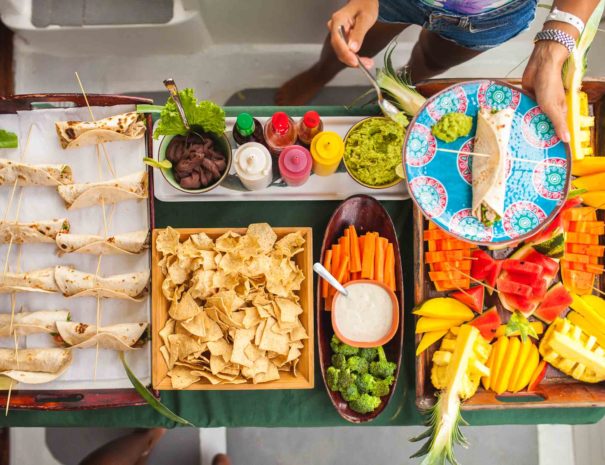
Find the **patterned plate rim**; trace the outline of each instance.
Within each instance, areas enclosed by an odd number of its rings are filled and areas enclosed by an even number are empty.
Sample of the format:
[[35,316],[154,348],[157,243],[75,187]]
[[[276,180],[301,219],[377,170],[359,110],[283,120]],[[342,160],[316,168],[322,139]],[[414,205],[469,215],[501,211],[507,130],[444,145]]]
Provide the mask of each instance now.
[[[481,246],[495,246],[504,247],[513,244],[518,244],[547,227],[559,212],[562,207],[569,192],[571,176],[571,162],[572,164],[570,144],[562,142],[565,149],[565,159],[567,164],[565,184],[561,201],[554,208],[541,224],[531,231],[505,241],[483,240],[484,241],[470,239],[447,229],[437,222],[433,221],[436,226],[451,235],[465,242]],[[405,175],[405,185],[414,204],[427,220],[431,220],[426,214],[414,195],[411,188],[406,166],[406,149],[411,130],[417,119],[427,108],[427,106],[435,100],[441,95],[457,87],[476,84],[480,84],[488,82],[504,86],[519,92],[529,98],[538,105],[533,95],[520,87],[514,86],[507,82],[497,79],[474,79],[476,80],[461,81],[447,87],[427,98],[425,102],[407,126],[402,151],[402,163]]]

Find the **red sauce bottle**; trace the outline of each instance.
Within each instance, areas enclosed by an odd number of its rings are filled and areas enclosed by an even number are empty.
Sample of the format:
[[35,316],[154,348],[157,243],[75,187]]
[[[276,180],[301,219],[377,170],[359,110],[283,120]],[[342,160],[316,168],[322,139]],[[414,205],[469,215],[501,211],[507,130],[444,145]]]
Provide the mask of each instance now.
[[290,145],[295,145],[297,138],[297,130],[293,120],[284,112],[276,112],[266,123],[264,129],[264,135],[266,144],[272,154],[276,156],[279,155],[284,148]]
[[233,137],[238,145],[242,145],[248,142],[256,142],[265,145],[265,141],[264,137],[262,124],[257,119],[252,117],[249,113],[239,113],[237,117],[236,122],[233,128]]
[[313,110],[306,112],[302,119],[298,123],[297,127],[298,131],[298,138],[301,144],[307,147],[309,147],[314,136],[323,130],[323,123],[318,113]]

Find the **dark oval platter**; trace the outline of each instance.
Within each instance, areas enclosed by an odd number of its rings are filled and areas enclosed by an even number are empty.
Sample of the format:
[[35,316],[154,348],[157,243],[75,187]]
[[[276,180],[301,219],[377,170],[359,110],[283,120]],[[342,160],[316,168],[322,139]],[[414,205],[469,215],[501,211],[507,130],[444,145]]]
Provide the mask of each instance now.
[[386,407],[395,391],[402,358],[404,321],[403,314],[404,305],[403,280],[400,251],[395,229],[389,214],[375,198],[365,195],[355,195],[345,200],[334,212],[329,222],[325,233],[320,256],[322,263],[325,251],[331,247],[344,233],[345,228],[352,224],[356,226],[359,236],[370,231],[376,232],[394,245],[395,258],[396,295],[399,302],[400,314],[400,322],[396,334],[384,347],[387,359],[397,364],[394,382],[388,395],[381,398],[383,403],[374,411],[366,414],[361,414],[351,410],[338,392],[332,392],[327,386],[325,378],[326,369],[331,365],[331,354],[330,341],[334,333],[332,328],[331,317],[331,312],[325,310],[321,296],[320,287],[316,288],[316,302],[318,341],[320,367],[326,390],[331,401],[340,416],[351,423],[361,423],[371,421],[377,417]]

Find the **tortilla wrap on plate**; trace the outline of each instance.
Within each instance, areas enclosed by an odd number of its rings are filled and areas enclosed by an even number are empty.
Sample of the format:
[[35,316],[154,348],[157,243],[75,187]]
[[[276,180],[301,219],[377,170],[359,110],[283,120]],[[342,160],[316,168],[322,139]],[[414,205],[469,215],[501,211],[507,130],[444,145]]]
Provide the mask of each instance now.
[[39,384],[51,382],[63,374],[71,364],[72,360],[72,351],[68,349],[53,348],[43,349],[20,349],[16,351],[12,348],[0,348],[0,375],[9,377],[19,382],[27,384]]
[[57,266],[55,269],[55,280],[58,287],[65,297],[71,297],[96,296],[104,298],[116,298],[140,301],[146,293],[150,274],[149,270],[144,271],[110,276],[104,277],[89,273],[79,271],[69,266]]
[[100,349],[108,349],[120,351],[134,350],[146,342],[146,330],[149,323],[125,323],[112,325],[104,327],[99,327],[97,332],[97,325],[67,321],[57,322],[57,330],[59,335],[65,344],[71,348],[85,348],[96,347],[98,342]]
[[65,202],[67,209],[76,209],[96,205],[100,205],[102,201],[108,204],[112,204],[131,199],[143,199],[148,197],[148,180],[146,171],[142,171],[122,177],[102,182],[84,183],[72,184],[68,186],[59,186],[58,189],[59,194]]
[[59,290],[55,281],[55,268],[45,268],[22,273],[14,273],[8,272],[4,274],[0,272],[0,293],[17,292],[56,292]]
[[71,166],[64,164],[41,164],[37,165],[18,162],[2,158],[0,158],[0,185],[12,185],[17,181],[17,186],[59,186],[71,184],[73,183]]
[[149,247],[149,230],[141,230],[139,231],[125,233],[107,237],[95,235],[79,234],[59,234],[55,237],[57,246],[62,253],[75,253],[99,255],[134,254],[140,253]]
[[62,233],[68,233],[70,230],[70,225],[67,218],[56,219],[36,222],[22,222],[0,221],[0,243],[10,243],[12,238],[12,243],[18,244],[31,243],[54,243],[58,235]]
[[57,331],[56,323],[60,321],[67,322],[71,316],[69,310],[56,310],[52,311],[48,311],[22,312],[16,313],[12,316],[13,320],[11,328],[11,313],[0,313],[0,337],[6,337],[11,336],[15,333],[19,336],[42,333],[52,333]]
[[145,118],[143,114],[139,114],[135,112],[130,112],[122,114],[116,115],[92,122],[78,121],[61,121],[55,123],[56,129],[62,148],[65,149],[98,144],[106,142],[134,140],[143,137],[146,129]]
[[509,108],[495,112],[487,108],[480,108],[477,119],[477,127],[474,145],[474,152],[491,155],[488,157],[474,156],[472,162],[472,214],[484,224],[488,226],[501,219],[504,213],[506,174],[506,163],[508,155],[508,147],[514,114],[514,110]]

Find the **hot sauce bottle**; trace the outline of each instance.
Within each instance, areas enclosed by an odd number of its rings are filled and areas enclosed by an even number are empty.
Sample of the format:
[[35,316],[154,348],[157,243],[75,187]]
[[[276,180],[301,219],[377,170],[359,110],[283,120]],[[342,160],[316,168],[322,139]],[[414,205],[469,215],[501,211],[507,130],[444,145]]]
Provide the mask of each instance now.
[[262,124],[257,119],[252,117],[249,113],[240,113],[237,117],[233,130],[233,138],[239,146],[249,142],[256,142],[264,145],[265,143]]
[[323,130],[323,123],[318,113],[312,110],[305,113],[303,117],[299,121],[297,126],[298,132],[298,136],[300,143],[308,148],[310,146],[313,139],[317,134]]
[[276,112],[266,123],[264,129],[264,135],[266,144],[273,155],[278,156],[285,147],[295,144],[297,139],[297,130],[293,120],[284,112]]

